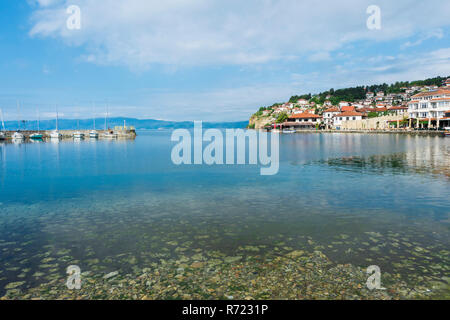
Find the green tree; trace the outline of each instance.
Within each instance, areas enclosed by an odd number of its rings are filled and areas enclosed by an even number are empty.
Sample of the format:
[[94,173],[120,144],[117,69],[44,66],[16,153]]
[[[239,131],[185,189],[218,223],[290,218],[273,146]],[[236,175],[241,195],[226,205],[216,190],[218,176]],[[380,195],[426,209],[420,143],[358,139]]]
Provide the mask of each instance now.
[[282,123],[286,121],[287,121],[287,120],[289,117],[287,113],[283,112],[284,113],[280,113],[277,118],[276,121],[276,123]]

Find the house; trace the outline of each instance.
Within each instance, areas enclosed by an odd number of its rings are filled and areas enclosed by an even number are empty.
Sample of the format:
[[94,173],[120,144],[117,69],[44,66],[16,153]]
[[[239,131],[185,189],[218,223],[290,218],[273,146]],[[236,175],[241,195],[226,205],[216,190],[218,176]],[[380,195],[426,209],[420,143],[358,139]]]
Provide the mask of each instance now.
[[406,106],[393,106],[388,108],[389,113],[394,113],[396,115],[400,115],[407,114],[408,112],[408,107]]
[[367,92],[366,95],[367,100],[368,99],[372,99],[374,97],[374,93],[372,92]]
[[345,106],[349,106],[350,104],[346,101],[342,101],[340,102],[339,103],[339,107],[343,108],[341,107]]
[[334,116],[333,120],[334,126],[335,128],[339,130],[343,122],[347,121],[362,120],[364,116],[364,114],[359,112],[353,111],[345,111],[347,112],[342,112]]
[[342,106],[341,108],[341,112],[354,111],[355,111],[356,108],[354,106],[350,106],[348,105],[346,106]]
[[322,117],[318,115],[310,113],[304,113],[290,115],[287,122],[294,122],[298,123],[301,122],[306,123],[306,122],[314,124],[321,123],[322,121]]
[[444,86],[446,87],[450,87],[450,78],[448,78],[445,82]]
[[337,107],[333,107],[325,110],[324,109],[323,116],[323,121],[327,128],[331,128],[333,125],[333,117],[341,112],[339,108]]
[[301,106],[308,105],[308,100],[303,99],[299,99],[297,102],[297,104]]

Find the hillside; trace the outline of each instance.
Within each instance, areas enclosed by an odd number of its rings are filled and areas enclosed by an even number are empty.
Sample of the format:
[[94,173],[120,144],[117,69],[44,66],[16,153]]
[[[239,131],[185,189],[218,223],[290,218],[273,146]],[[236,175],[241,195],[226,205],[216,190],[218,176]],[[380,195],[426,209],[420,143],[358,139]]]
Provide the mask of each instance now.
[[[325,108],[332,106],[336,106],[343,101],[350,103],[360,104],[366,106],[374,106],[378,103],[382,103],[396,105],[400,105],[409,100],[410,96],[422,90],[429,90],[429,88],[442,86],[445,81],[448,77],[438,77],[413,81],[397,82],[389,85],[385,83],[377,85],[350,87],[351,88],[333,89],[315,94],[307,94],[295,95],[289,98],[288,102],[284,103],[275,103],[270,106],[262,107],[250,117],[248,128],[261,128],[268,124],[275,122],[283,122],[286,118],[285,108],[287,104],[291,104],[295,108],[300,108],[306,111],[312,109],[314,113],[321,114]],[[391,100],[385,99],[377,99],[377,93],[383,93],[383,96],[389,96]],[[370,91],[376,98],[371,98],[370,104],[366,104],[368,100],[367,95]],[[299,100],[305,100],[306,104],[302,106],[298,104]],[[412,88],[411,92],[405,93]],[[283,110],[281,113],[277,111]]]

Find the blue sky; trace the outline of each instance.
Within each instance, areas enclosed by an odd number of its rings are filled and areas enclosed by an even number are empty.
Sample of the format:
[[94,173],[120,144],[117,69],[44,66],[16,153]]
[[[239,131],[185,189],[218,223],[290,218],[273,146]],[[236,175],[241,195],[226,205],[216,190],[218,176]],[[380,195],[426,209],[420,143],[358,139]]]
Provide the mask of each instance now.
[[[420,79],[439,75],[450,76],[450,0],[418,1],[409,0],[391,1],[345,0],[341,1],[259,0],[238,1],[234,0],[169,0],[165,1],[139,0],[20,0],[0,2],[0,39],[0,105],[7,119],[17,119],[17,100],[22,118],[34,119],[38,108],[42,118],[53,118],[57,105],[60,115],[67,118],[102,116],[108,103],[111,115],[174,120],[232,121],[247,119],[258,107],[285,101],[292,95],[349,86]],[[365,24],[369,16],[365,11],[369,5],[378,5],[381,11],[381,30],[369,30]],[[65,10],[71,5],[78,5],[81,11],[81,30],[68,30],[66,23],[69,16]]]

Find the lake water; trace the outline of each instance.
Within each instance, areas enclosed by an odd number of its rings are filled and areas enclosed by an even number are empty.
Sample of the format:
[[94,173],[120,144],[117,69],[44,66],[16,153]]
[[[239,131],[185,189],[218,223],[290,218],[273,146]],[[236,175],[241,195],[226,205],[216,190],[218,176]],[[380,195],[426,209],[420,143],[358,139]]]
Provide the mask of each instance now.
[[320,250],[335,264],[350,264],[360,267],[379,265],[382,271],[397,275],[409,283],[420,284],[448,277],[450,272],[450,138],[373,134],[293,134],[280,136],[280,169],[276,176],[260,176],[260,167],[247,165],[231,166],[174,166],[170,157],[172,146],[169,131],[139,132],[135,141],[62,141],[58,143],[0,144],[0,297],[9,290],[20,296],[26,290],[48,282],[65,279],[68,265],[79,265],[82,270],[103,275],[109,272],[136,273],[150,265],[203,253],[214,252],[231,257],[257,254],[261,256],[298,250],[309,252]]

